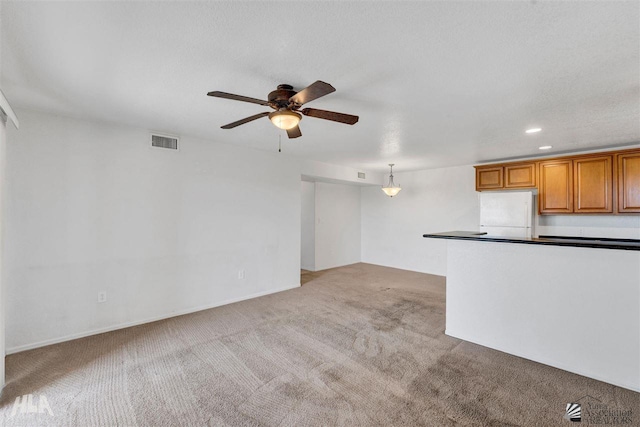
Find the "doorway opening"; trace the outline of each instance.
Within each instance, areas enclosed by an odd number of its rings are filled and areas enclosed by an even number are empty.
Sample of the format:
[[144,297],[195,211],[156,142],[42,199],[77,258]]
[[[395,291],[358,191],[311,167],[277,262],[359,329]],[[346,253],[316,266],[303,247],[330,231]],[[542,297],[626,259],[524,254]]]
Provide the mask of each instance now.
[[301,243],[300,254],[301,284],[308,283],[324,270],[360,262],[361,258],[361,211],[360,207],[361,191],[361,185],[341,181],[302,176],[301,187]]
[[315,272],[315,183],[303,180],[301,183],[301,256],[300,262],[301,274],[300,284],[303,285],[312,279],[311,273]]

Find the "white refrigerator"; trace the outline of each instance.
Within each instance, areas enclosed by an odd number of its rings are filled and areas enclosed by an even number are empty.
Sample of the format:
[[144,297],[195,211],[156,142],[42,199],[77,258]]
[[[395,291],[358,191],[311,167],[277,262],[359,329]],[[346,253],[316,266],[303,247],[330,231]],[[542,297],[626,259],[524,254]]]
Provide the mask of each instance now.
[[534,200],[533,193],[529,191],[504,191],[502,192],[481,192],[479,196],[480,202],[480,231],[485,232],[490,236],[515,237],[534,237]]

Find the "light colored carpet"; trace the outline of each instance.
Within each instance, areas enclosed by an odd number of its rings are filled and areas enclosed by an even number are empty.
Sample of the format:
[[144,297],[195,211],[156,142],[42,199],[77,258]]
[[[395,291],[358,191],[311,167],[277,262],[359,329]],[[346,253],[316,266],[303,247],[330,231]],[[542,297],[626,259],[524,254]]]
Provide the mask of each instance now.
[[[566,404],[588,395],[615,409],[634,409],[634,423],[640,422],[640,394],[456,339],[444,335],[445,278],[364,264],[355,265],[309,274],[309,281],[301,288],[201,312],[12,355],[6,361],[8,382],[0,401],[0,422],[5,426],[60,425],[97,426],[158,426],[199,425],[266,426],[345,425],[356,426],[429,425],[498,425],[547,426],[576,425],[562,419]],[[11,415],[15,397],[28,394],[45,396],[53,413]]]

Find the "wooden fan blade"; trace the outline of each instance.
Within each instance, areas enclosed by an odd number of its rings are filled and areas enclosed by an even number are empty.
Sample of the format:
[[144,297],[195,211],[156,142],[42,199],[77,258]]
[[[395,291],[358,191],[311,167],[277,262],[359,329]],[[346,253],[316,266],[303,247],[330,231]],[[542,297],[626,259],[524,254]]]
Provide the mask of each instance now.
[[329,84],[321,81],[317,81],[310,85],[296,94],[291,97],[289,101],[299,105],[302,105],[316,99],[326,95],[335,91],[336,89]]
[[231,129],[243,124],[247,123],[262,117],[268,116],[271,113],[267,112],[263,112],[234,122],[228,124],[220,127],[223,129]]
[[209,96],[216,97],[234,100],[248,102],[266,106],[271,105],[267,102],[259,99],[232,94],[224,92],[217,91],[213,91],[206,94]]
[[297,138],[301,136],[302,136],[299,126],[294,127],[294,128],[287,130],[288,137],[291,139],[293,138]]
[[318,118],[347,124],[352,125],[358,122],[359,118],[358,116],[335,112],[329,111],[310,108],[306,108],[298,111],[306,116]]

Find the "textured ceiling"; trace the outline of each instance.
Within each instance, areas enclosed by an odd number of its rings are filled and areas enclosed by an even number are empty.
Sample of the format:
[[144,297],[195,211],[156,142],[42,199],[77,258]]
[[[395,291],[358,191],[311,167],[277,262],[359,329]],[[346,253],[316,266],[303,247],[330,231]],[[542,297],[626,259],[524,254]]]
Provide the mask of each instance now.
[[[338,91],[306,106],[360,115],[360,122],[351,126],[306,117],[301,121],[302,137],[296,140],[283,139],[283,150],[292,156],[386,172],[388,162],[395,162],[397,171],[466,164],[495,159],[539,155],[539,145],[554,145],[550,153],[640,143],[640,2],[248,2],[13,2],[1,1],[1,86],[14,106],[74,117],[101,120],[265,150],[276,150],[279,131],[265,118],[228,131],[219,126],[268,109],[257,105],[207,97],[207,91],[218,90],[264,99],[279,83],[288,83],[299,89],[319,79],[331,83]],[[526,135],[523,130],[536,125],[544,129],[540,134]]]

